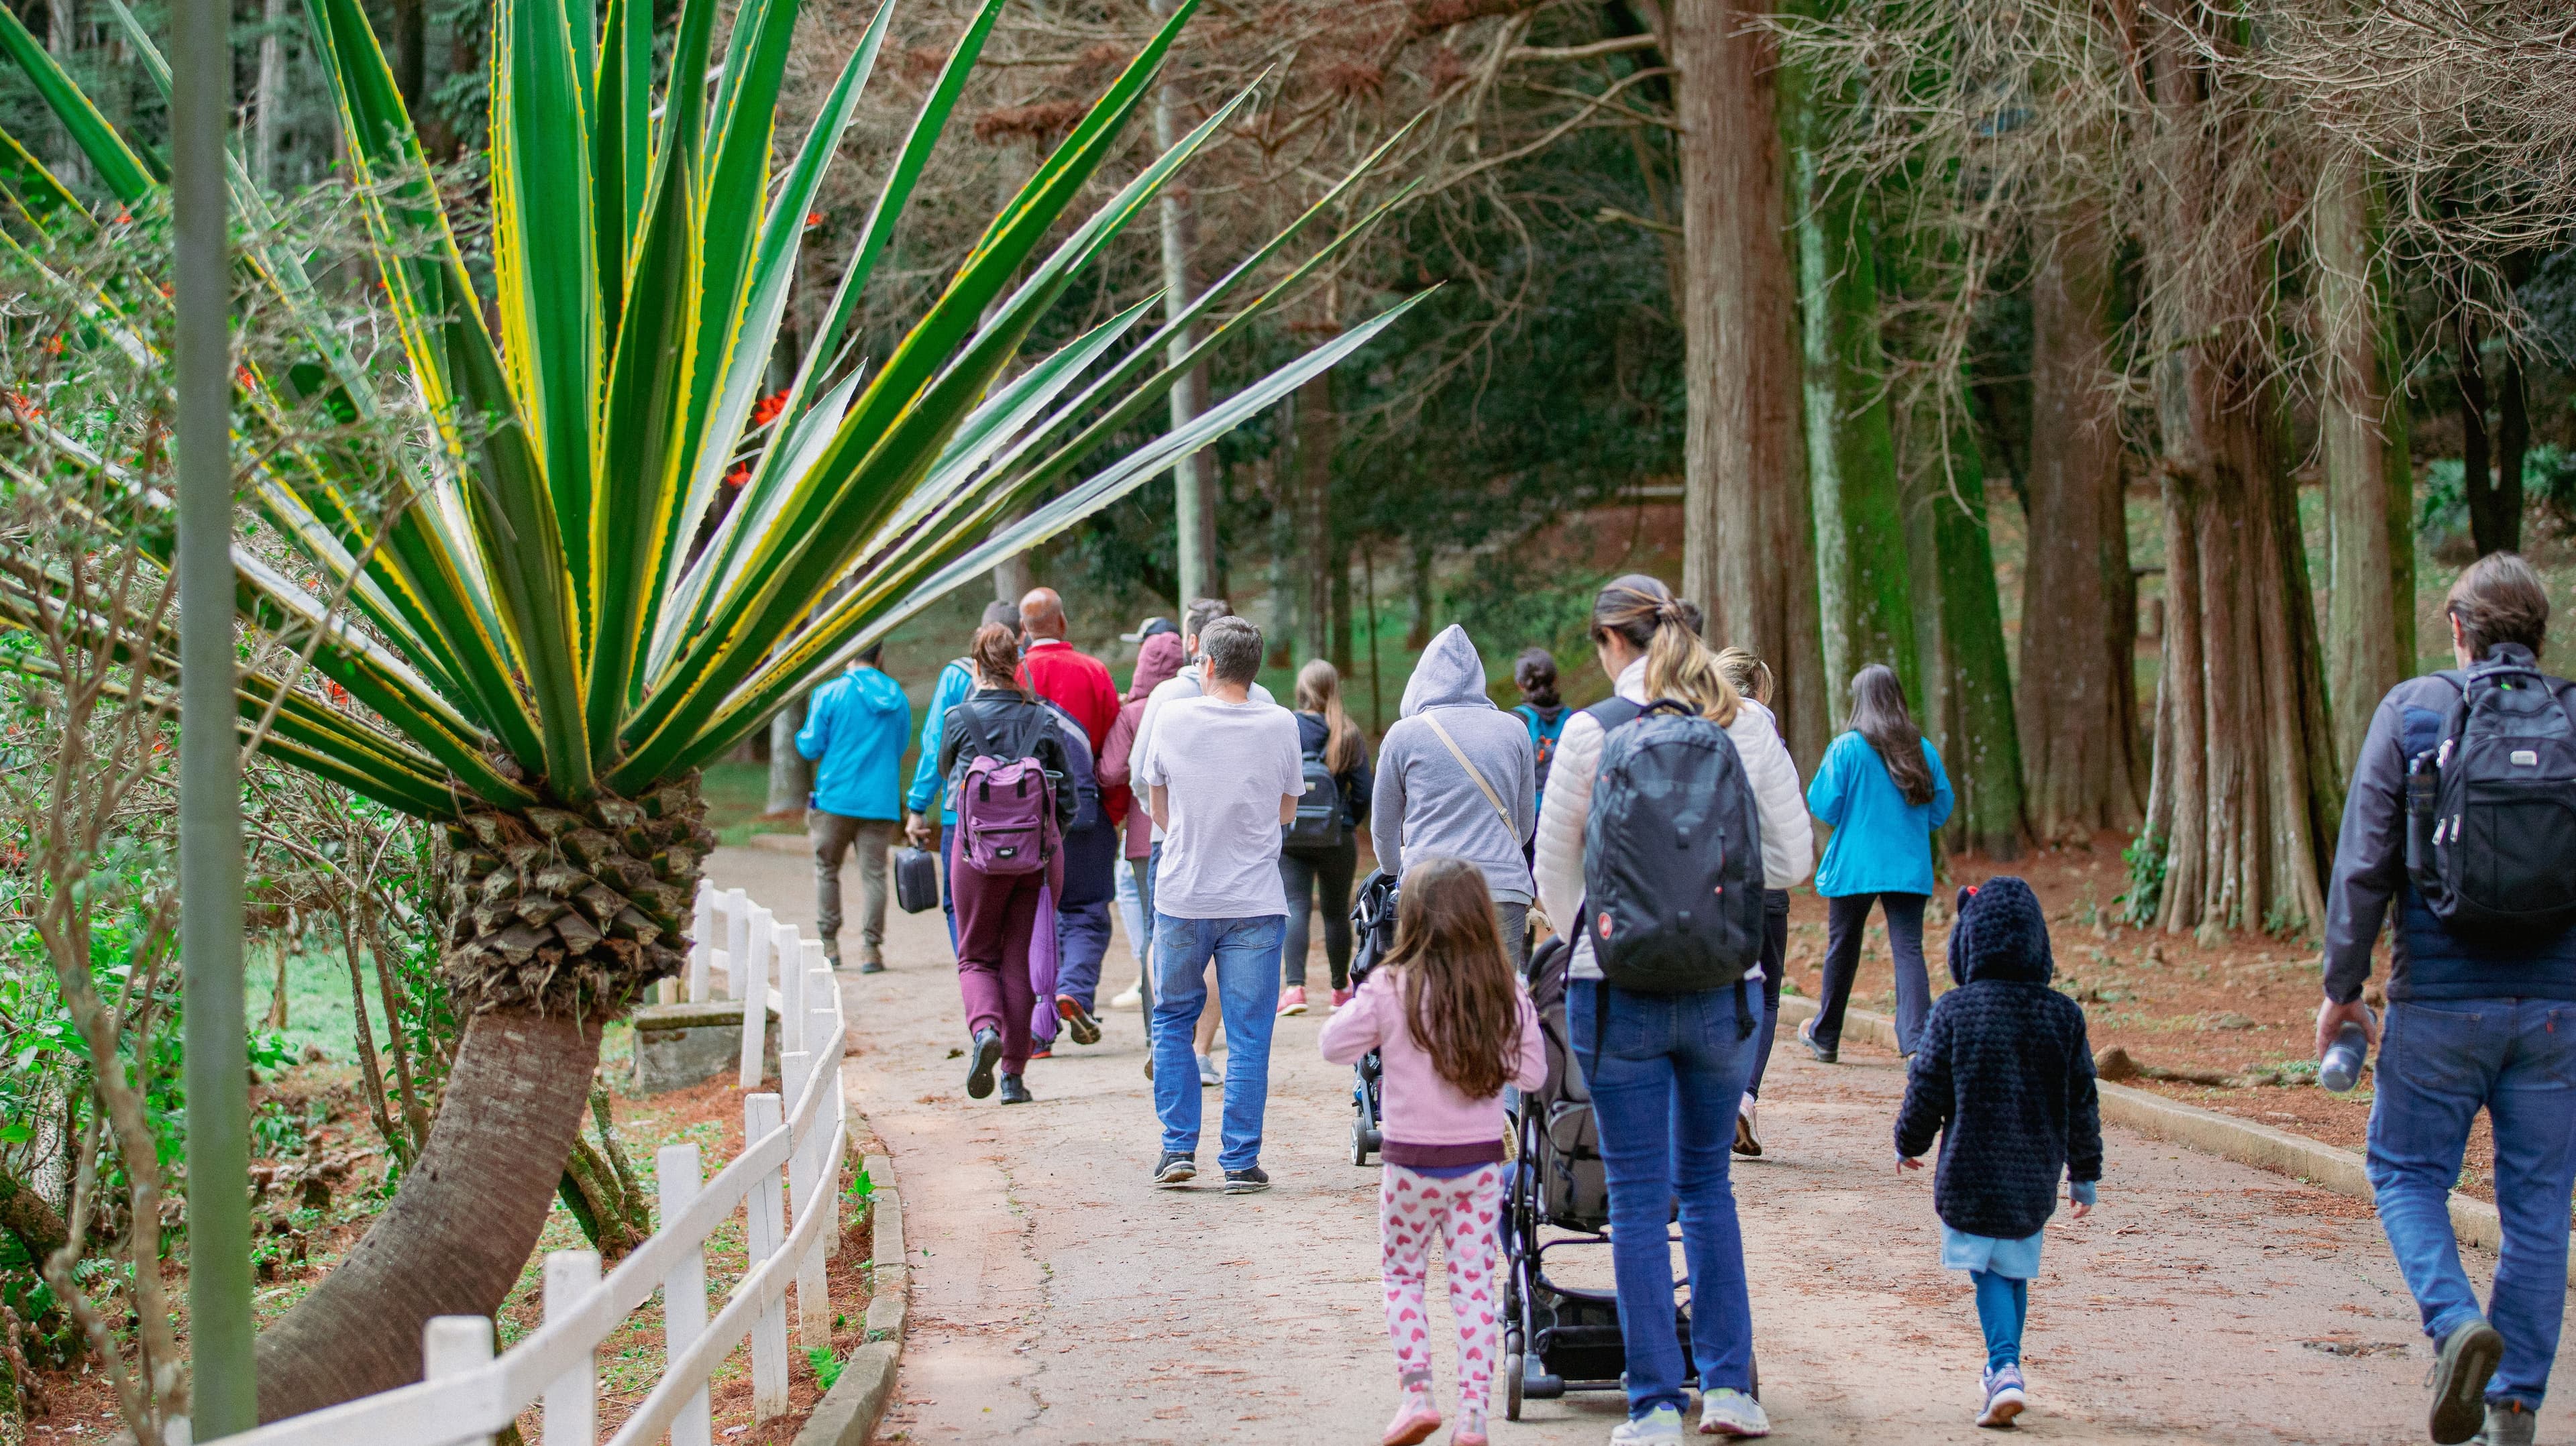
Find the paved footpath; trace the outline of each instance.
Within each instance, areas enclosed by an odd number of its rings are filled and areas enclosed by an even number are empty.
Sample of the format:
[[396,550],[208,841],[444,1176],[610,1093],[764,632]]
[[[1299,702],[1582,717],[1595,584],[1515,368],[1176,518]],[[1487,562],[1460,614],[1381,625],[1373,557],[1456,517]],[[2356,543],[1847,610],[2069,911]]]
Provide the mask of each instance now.
[[[1011,1108],[964,1098],[961,1019],[940,915],[895,918],[887,973],[844,982],[857,1039],[848,1087],[900,1170],[915,1286],[897,1403],[879,1437],[916,1442],[1374,1442],[1396,1399],[1377,1293],[1376,1173],[1347,1163],[1348,1075],[1315,1054],[1319,1015],[1279,1022],[1264,1160],[1278,1187],[1252,1198],[1148,1187],[1157,1140],[1136,1014],[1111,1013],[1104,1043],[1031,1066],[1035,1105]],[[2035,1407],[2020,1435],[2055,1441],[2420,1442],[2427,1347],[2367,1206],[2284,1178],[2115,1130],[2110,1137],[2102,1206],[2089,1221],[2054,1223],[2026,1344]],[[1783,1443],[1994,1442],[1970,1425],[1981,1351],[1964,1277],[1941,1271],[1928,1182],[1895,1176],[1887,1132],[1903,1078],[1893,1057],[1852,1048],[1841,1067],[1818,1067],[1784,1040],[1763,1112],[1769,1154],[1736,1170],[1766,1402]],[[1494,1438],[1504,1446],[1603,1442],[1622,1410],[1614,1394],[1529,1403],[1524,1422],[1504,1423],[1496,1389]],[[810,871],[798,855],[729,848],[710,865],[719,885],[744,887],[786,921],[811,925]],[[2552,1403],[2540,1439],[2569,1440],[2576,1409]],[[1123,948],[1113,948],[1109,979],[1133,976]],[[1214,1091],[1201,1164],[1213,1164]]]

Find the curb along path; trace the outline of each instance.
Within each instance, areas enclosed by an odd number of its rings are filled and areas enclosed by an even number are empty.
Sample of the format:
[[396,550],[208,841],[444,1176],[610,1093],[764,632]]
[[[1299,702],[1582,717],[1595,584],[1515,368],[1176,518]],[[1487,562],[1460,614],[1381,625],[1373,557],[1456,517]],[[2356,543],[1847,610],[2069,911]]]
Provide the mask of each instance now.
[[[938,914],[891,920],[888,973],[843,978],[856,1043],[847,1075],[851,1095],[898,1172],[910,1322],[879,1440],[918,1442],[1374,1442],[1395,1401],[1377,1288],[1376,1173],[1347,1164],[1348,1076],[1315,1056],[1320,1014],[1279,1022],[1264,1159],[1279,1188],[1251,1198],[1149,1188],[1156,1136],[1136,1014],[1110,1013],[1104,1044],[1031,1065],[1035,1105],[1012,1108],[964,1099],[954,975]],[[2419,1440],[2426,1347],[2366,1203],[2112,1126],[2102,1208],[2089,1221],[2052,1227],[2046,1271],[2034,1287],[2027,1355],[2035,1404],[2024,1433],[2065,1441],[2349,1442]],[[1964,1279],[1941,1271],[1928,1184],[1896,1178],[1887,1130],[1903,1080],[1893,1056],[1854,1046],[1840,1068],[1814,1066],[1784,1028],[1762,1114],[1769,1155],[1736,1169],[1766,1399],[1782,1442],[1994,1441],[1970,1423],[1981,1353]],[[1610,1394],[1530,1403],[1526,1421],[1503,1422],[1496,1391],[1496,1442],[1598,1445],[1622,1412]],[[719,886],[744,886],[790,921],[810,918],[810,868],[796,855],[728,848],[711,862]],[[2576,1410],[2553,1403],[2540,1426],[2545,1440],[2576,1431]],[[1565,1272],[1579,1283],[1607,1282],[1607,1260]],[[1131,967],[1116,948],[1106,974],[1121,984]],[[1214,1091],[1202,1163],[1213,1158]]]

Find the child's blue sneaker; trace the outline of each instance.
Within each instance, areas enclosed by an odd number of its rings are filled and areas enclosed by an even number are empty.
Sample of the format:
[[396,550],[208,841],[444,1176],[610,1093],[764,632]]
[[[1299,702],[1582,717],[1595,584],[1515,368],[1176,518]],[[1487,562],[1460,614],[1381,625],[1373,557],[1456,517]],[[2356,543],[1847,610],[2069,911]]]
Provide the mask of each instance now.
[[2017,1364],[2008,1363],[1998,1368],[1986,1370],[1983,1377],[1984,1407],[1976,1422],[1979,1427],[2009,1428],[2027,1406],[2024,1380]]

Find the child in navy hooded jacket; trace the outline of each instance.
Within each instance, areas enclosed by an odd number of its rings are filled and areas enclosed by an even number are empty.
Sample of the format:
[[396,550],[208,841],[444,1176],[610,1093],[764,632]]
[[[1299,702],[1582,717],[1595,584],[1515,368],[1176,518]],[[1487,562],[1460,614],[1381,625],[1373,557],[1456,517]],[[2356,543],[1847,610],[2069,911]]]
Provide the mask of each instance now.
[[2053,967],[2044,914],[2026,882],[2006,875],[1961,892],[1948,955],[1955,988],[1934,1004],[1914,1058],[1894,1134],[1900,1169],[1914,1169],[1939,1135],[1934,1207],[1943,1223],[1943,1267],[1969,1271],[1988,1350],[1979,1425],[2008,1426],[2026,1405],[2019,1352],[2031,1278],[2037,1276],[2043,1225],[2056,1209],[2058,1180],[2068,1179],[2074,1219],[2089,1214],[2103,1163],[2097,1088],[2082,1009],[2049,985]]

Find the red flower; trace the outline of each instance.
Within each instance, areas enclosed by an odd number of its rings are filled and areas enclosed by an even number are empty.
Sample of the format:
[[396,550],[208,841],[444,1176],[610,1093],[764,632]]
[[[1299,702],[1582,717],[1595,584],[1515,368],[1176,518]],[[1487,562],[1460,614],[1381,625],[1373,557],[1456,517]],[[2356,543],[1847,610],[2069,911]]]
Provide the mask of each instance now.
[[44,352],[48,355],[60,355],[64,349],[64,342],[59,334],[47,336],[43,348]]
[[724,484],[730,488],[741,488],[747,481],[751,472],[748,463],[737,463],[724,477]]
[[351,700],[351,695],[343,686],[334,681],[325,680],[324,690],[327,700],[335,707],[347,707]]
[[808,230],[818,228],[823,224],[824,218],[820,211],[809,211],[806,215],[804,224]]
[[752,424],[756,427],[768,425],[776,419],[784,409],[789,395],[788,391],[783,390],[761,398],[756,404],[751,417]]

